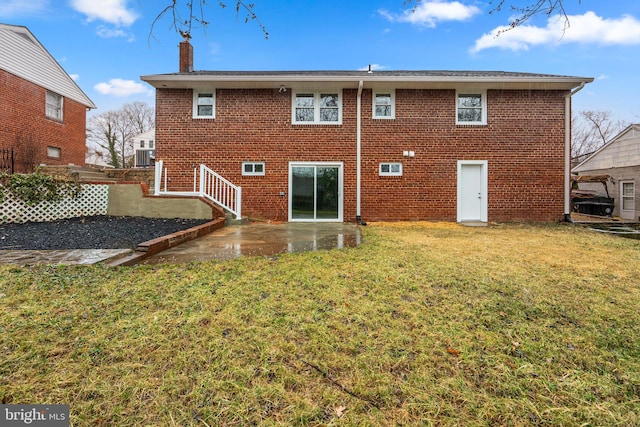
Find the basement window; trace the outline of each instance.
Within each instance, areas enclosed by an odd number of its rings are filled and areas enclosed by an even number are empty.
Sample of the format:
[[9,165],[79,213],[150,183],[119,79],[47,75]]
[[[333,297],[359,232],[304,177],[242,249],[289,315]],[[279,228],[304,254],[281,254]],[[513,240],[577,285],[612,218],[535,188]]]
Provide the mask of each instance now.
[[402,163],[379,163],[379,176],[402,176]]
[[60,159],[61,157],[61,148],[57,147],[49,146],[47,148],[47,155],[49,158]]
[[194,91],[193,96],[193,118],[215,118],[215,91],[202,92]]
[[265,162],[242,162],[242,175],[247,176],[265,176]]
[[63,97],[56,93],[50,91],[46,91],[46,117],[52,119],[60,121],[64,120],[63,119]]

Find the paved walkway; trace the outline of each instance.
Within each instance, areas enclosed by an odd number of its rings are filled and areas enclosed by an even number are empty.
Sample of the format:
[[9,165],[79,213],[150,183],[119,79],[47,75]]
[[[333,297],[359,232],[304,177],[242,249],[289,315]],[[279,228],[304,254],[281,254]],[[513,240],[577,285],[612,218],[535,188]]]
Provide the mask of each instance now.
[[52,264],[94,264],[107,261],[124,255],[133,252],[129,249],[77,249],[75,250],[0,250],[0,265],[4,264],[21,265]]
[[[359,227],[355,224],[337,223],[292,223],[276,224],[252,223],[238,226],[228,226],[196,239],[189,241],[145,259],[141,263],[148,264],[171,263],[183,263],[216,259],[224,260],[244,256],[272,255],[280,253],[309,251],[323,249],[338,249],[360,245],[361,236]],[[108,250],[86,249],[75,250],[30,251],[18,250],[0,250],[0,264],[28,265],[43,264],[94,264],[102,262],[108,263],[132,254],[133,250],[125,249]]]

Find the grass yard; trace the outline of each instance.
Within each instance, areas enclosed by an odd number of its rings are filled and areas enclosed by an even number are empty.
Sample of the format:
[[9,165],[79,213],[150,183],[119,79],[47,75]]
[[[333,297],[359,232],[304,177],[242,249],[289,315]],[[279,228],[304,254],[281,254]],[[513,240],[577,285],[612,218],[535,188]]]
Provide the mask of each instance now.
[[0,267],[0,403],[70,403],[72,426],[164,426],[321,425],[352,426],[415,425],[467,425],[640,426],[640,242],[592,232],[570,225],[500,225],[483,228],[469,228],[447,223],[372,224],[363,229],[364,244],[357,248],[190,264],[111,269],[98,266]]

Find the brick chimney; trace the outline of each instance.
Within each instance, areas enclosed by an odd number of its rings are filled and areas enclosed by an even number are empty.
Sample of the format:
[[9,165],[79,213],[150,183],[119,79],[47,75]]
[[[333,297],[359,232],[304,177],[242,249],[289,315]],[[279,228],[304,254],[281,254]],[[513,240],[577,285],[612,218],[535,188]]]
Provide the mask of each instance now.
[[193,72],[193,47],[186,38],[179,44],[179,71],[182,73]]

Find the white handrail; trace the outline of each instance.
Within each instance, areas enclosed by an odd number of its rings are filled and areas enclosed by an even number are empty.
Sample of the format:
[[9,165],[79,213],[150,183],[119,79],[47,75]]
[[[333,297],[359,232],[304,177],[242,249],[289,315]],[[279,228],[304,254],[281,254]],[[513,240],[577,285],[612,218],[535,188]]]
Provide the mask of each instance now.
[[[196,169],[194,169],[194,192],[183,192],[167,191],[167,186],[168,176],[167,169],[163,167],[163,160],[157,160],[155,166],[155,170],[154,195],[161,195],[186,196],[197,196],[206,198],[234,214],[237,220],[241,218],[241,209],[242,189],[229,181],[204,165],[200,165],[199,189],[196,189]],[[161,183],[164,178],[164,189],[161,189]]]
[[235,185],[226,179],[204,165],[200,165],[200,195],[213,201],[226,209],[235,215],[237,220],[241,218],[241,195],[242,191],[241,187]]

